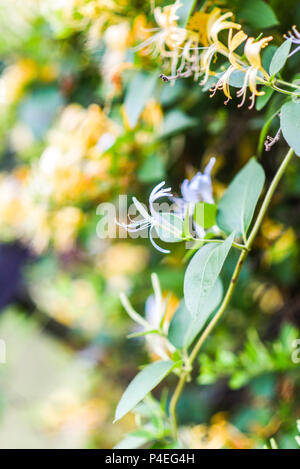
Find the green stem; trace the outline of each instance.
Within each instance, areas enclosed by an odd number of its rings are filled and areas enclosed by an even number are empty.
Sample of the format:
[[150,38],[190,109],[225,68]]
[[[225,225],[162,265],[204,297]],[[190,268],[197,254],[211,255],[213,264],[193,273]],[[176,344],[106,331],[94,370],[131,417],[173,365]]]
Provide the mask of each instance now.
[[236,284],[238,279],[243,265],[248,255],[248,251],[243,251],[240,255],[238,262],[236,266],[228,288],[225,296],[220,307],[215,315],[204,331],[195,345],[191,353],[190,358],[190,364],[193,363],[202,345],[223,314],[229,304],[235,289]]
[[299,96],[299,93],[295,93],[291,91],[285,90],[276,86],[277,85],[273,84],[264,83],[267,84],[265,85],[270,87],[276,91],[286,95],[298,97],[296,96]]
[[300,86],[294,83],[292,83],[285,81],[281,79],[276,79],[276,82],[285,86],[292,87],[296,89],[300,89]]
[[[225,241],[224,240],[216,239],[210,239],[202,238],[204,239],[196,238],[186,238],[183,240],[188,241],[193,241],[197,243],[201,242],[206,243],[216,243],[221,244]],[[247,248],[245,245],[233,242],[232,244],[232,248],[233,247],[240,250],[247,250]]]
[[[251,231],[246,244],[246,250],[242,250],[225,296],[217,312],[205,329],[196,343],[187,361],[190,368],[196,358],[199,351],[206,339],[220,319],[227,308],[230,302],[236,286],[241,270],[250,250],[271,201],[273,195],[291,159],[293,155],[293,149],[290,149],[284,159],[277,171],[267,192],[254,225]],[[176,411],[177,403],[186,382],[188,374],[184,368],[183,372],[173,394],[170,404],[170,415],[172,431],[174,438],[177,439],[177,428]]]
[[176,387],[174,393],[170,402],[169,411],[170,418],[171,424],[171,429],[174,440],[177,440],[178,431],[177,426],[177,420],[176,413],[177,403],[184,386],[187,378],[187,375],[185,371],[180,377],[180,378]]

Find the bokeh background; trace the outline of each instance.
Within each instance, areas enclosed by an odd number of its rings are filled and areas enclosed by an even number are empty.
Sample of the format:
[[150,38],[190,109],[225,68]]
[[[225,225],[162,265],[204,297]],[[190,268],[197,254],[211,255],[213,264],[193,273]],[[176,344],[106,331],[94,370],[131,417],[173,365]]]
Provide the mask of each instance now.
[[[141,365],[157,358],[148,355],[142,339],[127,340],[126,336],[135,329],[119,302],[119,292],[126,292],[139,312],[143,314],[147,297],[151,294],[151,271],[158,274],[165,295],[171,295],[170,314],[174,312],[182,295],[183,279],[186,263],[184,246],[175,246],[167,257],[155,251],[147,239],[99,239],[95,228],[102,217],[95,211],[102,201],[117,204],[119,194],[135,195],[145,203],[153,186],[165,179],[177,193],[184,177],[191,177],[205,166],[211,156],[217,157],[213,176],[214,194],[217,200],[235,174],[254,154],[258,155],[270,181],[287,148],[282,140],[267,153],[261,150],[267,132],[273,136],[279,127],[277,118],[261,135],[261,129],[281,103],[281,97],[272,97],[265,108],[259,100],[255,110],[237,109],[235,99],[225,108],[222,93],[210,100],[208,90],[189,80],[177,81],[174,86],[161,82],[158,77],[164,69],[163,60],[132,48],[148,38],[155,24],[151,12],[154,2],[143,0],[0,0],[0,338],[6,341],[6,364],[0,364],[0,448],[111,448],[137,425],[133,414],[113,425],[115,407],[122,393]],[[194,448],[210,447],[243,448],[262,447],[274,435],[281,448],[295,448],[296,419],[300,417],[299,366],[291,361],[292,341],[300,337],[299,247],[300,225],[300,161],[295,158],[277,194],[240,279],[240,285],[224,318],[207,342],[192,383],[187,386],[179,404],[179,415],[187,446]],[[230,0],[207,2],[234,12],[246,31],[258,36],[261,31],[271,32],[275,39],[263,58],[266,64],[290,27],[300,23],[300,2],[292,0],[262,2],[272,6],[274,16],[264,23],[262,17],[254,13],[254,1]],[[286,79],[300,72],[297,53],[288,63]],[[233,253],[223,272],[224,282],[231,274],[235,258]],[[162,391],[161,386],[153,395],[158,399]],[[155,1],[155,5],[164,5],[170,2]],[[201,27],[194,16],[194,28]]]

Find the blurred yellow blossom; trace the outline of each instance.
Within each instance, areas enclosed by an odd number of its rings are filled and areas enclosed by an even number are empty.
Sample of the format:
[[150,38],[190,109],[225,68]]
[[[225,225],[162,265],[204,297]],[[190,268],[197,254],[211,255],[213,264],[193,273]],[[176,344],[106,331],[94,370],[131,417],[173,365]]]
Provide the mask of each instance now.
[[163,118],[163,111],[160,104],[154,99],[149,99],[142,113],[142,119],[148,124],[158,129],[161,126]]
[[74,431],[85,434],[90,432],[100,424],[103,424],[108,415],[108,407],[102,399],[87,399],[74,390],[69,388],[55,390],[41,410],[41,416],[48,431],[55,432]]
[[259,305],[262,311],[268,314],[272,314],[278,311],[284,304],[284,300],[282,295],[279,289],[275,286],[262,283],[263,284],[259,284],[254,294],[254,299],[259,302]]
[[172,61],[172,73],[175,73],[179,57],[182,55],[182,50],[179,49],[183,45],[187,35],[187,32],[185,28],[179,27],[177,21],[179,18],[177,11],[182,5],[179,0],[176,0],[174,4],[168,5],[164,7],[156,7],[154,10],[154,15],[158,28],[154,29],[155,33],[134,49],[138,51],[146,48],[146,51],[150,51],[153,45],[155,55],[156,53],[160,54],[164,58],[170,58]]
[[41,278],[34,277],[30,283],[30,294],[40,309],[42,311],[59,322],[67,326],[80,328],[88,334],[94,335],[99,329],[102,323],[103,318],[99,307],[98,300],[95,290],[91,283],[82,278],[70,278],[61,271],[54,277],[50,276]]
[[84,216],[81,210],[76,207],[71,206],[67,207],[64,207],[56,212],[53,216],[53,220],[54,244],[55,248],[59,251],[66,251],[70,250],[73,246],[74,242],[78,230],[82,225],[84,220]]
[[264,261],[268,264],[272,263],[277,264],[285,260],[286,258],[297,250],[296,237],[295,231],[292,228],[288,228],[279,238],[272,246],[265,250],[264,255]]
[[162,54],[167,54],[166,50],[163,48],[164,42],[169,49],[174,50],[178,48],[182,43],[185,39],[186,35],[186,29],[178,27],[177,21],[179,17],[176,12],[182,5],[180,1],[176,0],[174,4],[166,6],[162,9],[161,7],[156,7],[154,11],[155,20],[161,29],[161,32],[157,39],[159,49]]
[[33,60],[24,58],[16,62],[16,63],[5,68],[0,77],[0,103],[3,105],[11,105],[18,101],[22,95],[26,86],[34,79],[37,77],[38,71],[36,63]]
[[116,74],[119,72],[120,66],[123,65],[129,44],[130,36],[130,26],[128,22],[122,22],[116,25],[112,25],[106,29],[104,36],[104,40],[106,45],[106,51],[103,58],[102,63],[101,72],[104,79],[108,84],[111,83],[113,78],[115,79]]
[[114,276],[135,274],[141,272],[146,267],[149,257],[149,251],[143,246],[132,245],[125,242],[117,242],[109,247],[104,253],[101,253],[97,259],[96,264],[98,268],[105,276],[110,277]]
[[250,449],[254,447],[254,442],[248,438],[229,422],[227,421],[225,416],[223,413],[219,413],[212,418],[211,425],[202,424],[189,428],[183,428],[180,433],[179,439],[183,441],[184,447],[191,449]]
[[188,30],[191,30],[197,32],[198,36],[198,40],[200,44],[207,47],[209,44],[207,36],[207,27],[208,21],[210,17],[210,14],[203,11],[198,11],[193,15],[192,15],[188,22],[187,27]]

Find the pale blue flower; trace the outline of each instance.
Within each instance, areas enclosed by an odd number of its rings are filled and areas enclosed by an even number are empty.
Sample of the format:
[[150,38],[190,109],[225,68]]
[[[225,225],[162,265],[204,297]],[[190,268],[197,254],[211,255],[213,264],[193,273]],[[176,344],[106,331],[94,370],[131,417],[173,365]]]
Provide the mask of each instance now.
[[283,36],[287,39],[288,39],[294,44],[298,45],[294,51],[289,54],[289,57],[293,56],[296,53],[300,50],[300,34],[297,30],[295,24],[292,28],[292,31],[289,31],[287,35]]
[[[165,184],[164,181],[155,186],[149,197],[149,210],[134,197],[131,199],[140,215],[139,219],[131,219],[129,224],[116,222],[130,233],[141,231],[149,228],[149,237],[152,244],[157,250],[163,253],[170,253],[169,250],[161,248],[153,239],[154,234],[158,234],[165,242],[169,235],[170,242],[176,242],[182,240],[182,232],[179,228],[180,224],[185,218],[188,209],[191,218],[194,212],[196,203],[201,201],[214,204],[211,176],[211,172],[216,160],[212,157],[203,172],[198,172],[189,182],[186,178],[182,184],[181,189],[182,197],[172,197],[171,188],[162,188]],[[163,216],[159,211],[155,209],[154,203],[162,197],[166,197],[174,203],[170,212],[177,216],[170,218]],[[204,238],[205,234],[205,229],[193,222],[196,233],[199,238]],[[181,222],[176,226],[176,219]],[[173,220],[174,223],[169,222]]]
[[[211,177],[211,172],[216,160],[213,156],[202,173],[198,172],[191,180],[185,179],[182,184],[181,189],[182,197],[170,197],[172,201],[178,206],[177,214],[184,220],[188,209],[191,217],[194,212],[196,202],[204,202],[214,204],[213,191]],[[205,232],[204,229],[195,223],[194,225],[198,236],[201,238],[205,236]]]

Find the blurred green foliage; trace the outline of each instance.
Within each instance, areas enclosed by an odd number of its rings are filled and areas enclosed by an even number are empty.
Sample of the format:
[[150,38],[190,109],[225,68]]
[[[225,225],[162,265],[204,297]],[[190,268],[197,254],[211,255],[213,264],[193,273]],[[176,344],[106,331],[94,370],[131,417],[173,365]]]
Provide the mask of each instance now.
[[[284,96],[269,92],[257,99],[256,109],[238,108],[236,97],[225,107],[222,91],[210,99],[208,90],[216,80],[213,76],[203,88],[190,78],[178,80],[172,85],[158,79],[160,73],[171,72],[161,56],[152,56],[134,48],[149,38],[149,29],[156,27],[149,1],[86,0],[59,2],[47,0],[0,0],[0,238],[4,245],[24,245],[30,254],[22,266],[23,282],[8,279],[10,262],[0,254],[3,292],[7,290],[6,279],[16,286],[1,314],[0,337],[7,342],[7,363],[0,366],[0,434],[5,435],[0,447],[54,447],[71,445],[75,447],[111,448],[121,440],[119,447],[171,447],[170,429],[165,419],[170,396],[161,386],[136,409],[136,413],[113,425],[113,415],[120,396],[141,365],[156,359],[144,345],[142,337],[127,341],[126,336],[136,331],[121,305],[118,294],[125,292],[131,297],[134,307],[144,316],[146,299],[152,294],[150,276],[155,271],[160,280],[164,297],[170,298],[172,314],[182,297],[186,252],[183,245],[171,245],[171,255],[163,256],[152,248],[148,239],[99,239],[96,230],[100,217],[96,212],[98,204],[111,201],[118,208],[118,195],[136,196],[145,203],[154,185],[165,178],[178,194],[182,180],[203,169],[212,155],[217,159],[213,174],[215,201],[220,200],[228,184],[253,155],[259,156],[269,184],[288,147],[283,138],[268,152],[262,151],[266,135],[275,136],[279,125],[278,111],[285,100]],[[300,224],[299,208],[300,184],[300,161],[295,158],[281,185],[239,280],[239,287],[224,318],[206,343],[194,376],[197,380],[186,387],[178,408],[183,441],[186,447],[261,447],[274,435],[280,448],[296,448],[296,420],[300,415],[299,365],[292,362],[292,341],[300,337],[299,248]],[[300,4],[299,0],[267,1],[220,0],[211,2],[197,1],[197,8],[208,4],[232,12],[248,34],[258,37],[261,32],[274,37],[272,44],[263,53],[263,65],[268,69],[275,51],[292,25],[300,23]],[[294,54],[280,73],[281,79],[299,82],[299,54]],[[230,252],[222,272],[223,286],[228,285],[236,260],[236,252]],[[62,376],[72,367],[75,377],[58,383],[56,373],[58,367]],[[185,12],[195,3],[187,1],[179,19],[186,23]],[[42,377],[51,367],[52,373],[43,389]],[[31,353],[24,364],[22,356],[29,349]],[[173,2],[157,1],[155,6],[164,6]],[[168,389],[173,389],[175,381],[170,377]]]

